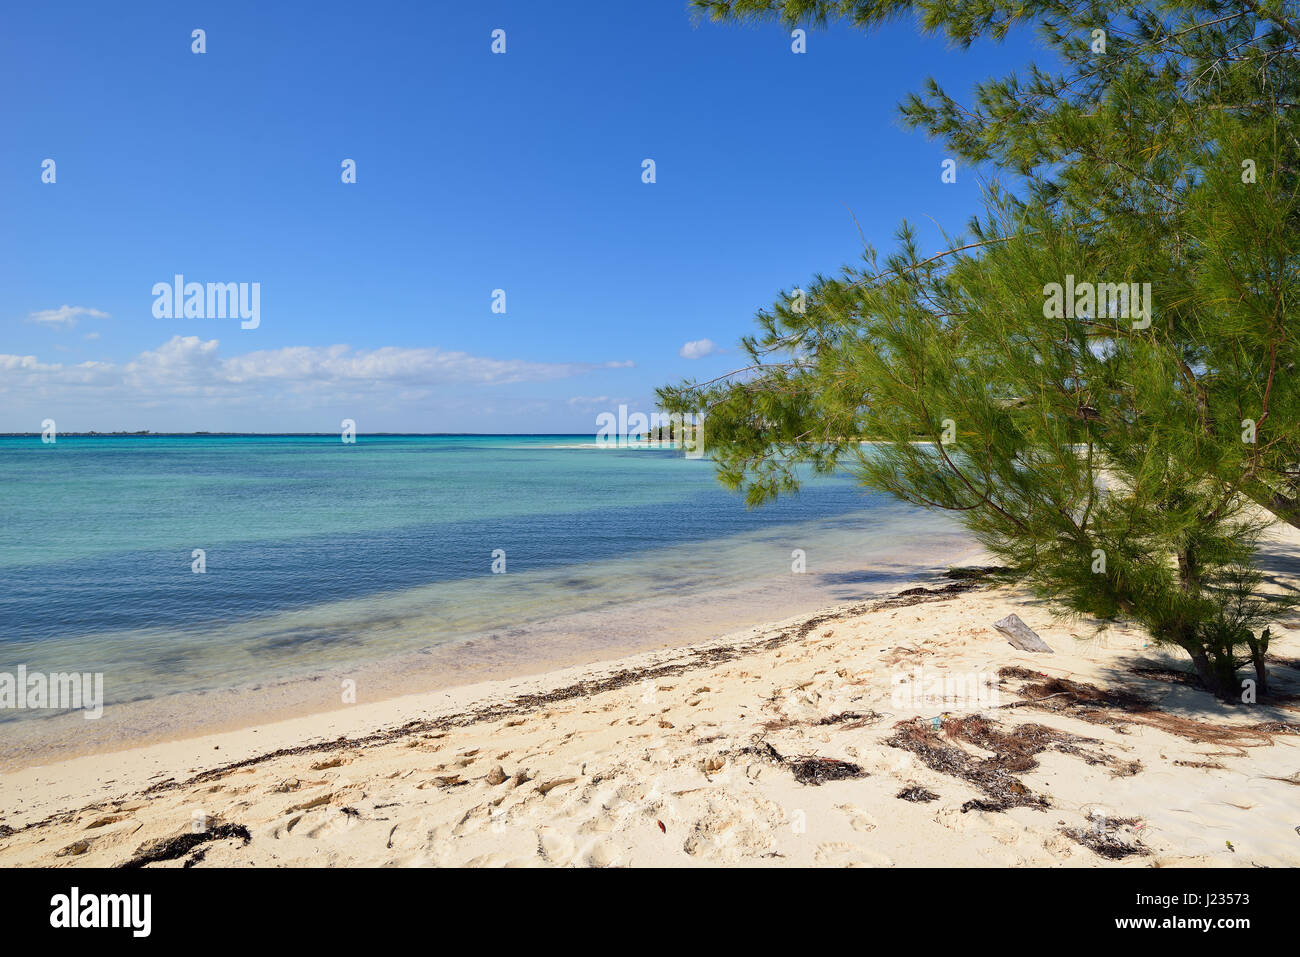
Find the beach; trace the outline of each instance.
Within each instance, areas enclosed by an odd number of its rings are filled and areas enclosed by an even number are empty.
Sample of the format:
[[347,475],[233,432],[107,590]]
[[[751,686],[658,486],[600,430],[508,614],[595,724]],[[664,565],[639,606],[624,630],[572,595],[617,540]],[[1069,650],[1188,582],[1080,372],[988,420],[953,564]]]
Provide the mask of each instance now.
[[[1278,626],[1272,652],[1276,703],[1227,708],[1185,680],[1186,659],[1154,646],[1136,627],[1063,619],[1017,587],[961,574],[929,577],[882,596],[823,608],[679,647],[342,707],[325,712],[19,768],[0,776],[0,866],[870,866],[1271,867],[1300,865],[1300,719],[1293,696],[1300,691],[1300,621]],[[992,624],[1014,613],[1043,638],[1052,653],[1020,651]]]

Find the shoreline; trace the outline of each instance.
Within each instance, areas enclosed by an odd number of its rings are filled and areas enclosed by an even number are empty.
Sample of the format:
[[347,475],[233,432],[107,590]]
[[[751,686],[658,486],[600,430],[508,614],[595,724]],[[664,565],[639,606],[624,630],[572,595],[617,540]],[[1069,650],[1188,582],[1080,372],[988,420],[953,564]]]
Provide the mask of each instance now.
[[[1300,864],[1300,846],[1291,817],[1300,758],[1300,734],[1255,729],[1296,723],[1296,712],[1270,705],[1224,713],[1212,698],[1168,676],[1176,661],[1122,625],[1080,635],[1014,587],[951,581],[815,611],[688,645],[352,706],[342,710],[126,749],[106,758],[92,755],[24,768],[0,777],[0,865],[122,865],[145,858],[168,866],[406,864],[672,865],[683,864],[1007,864],[1089,866]],[[995,707],[897,709],[897,680],[912,671],[996,674],[1004,701]],[[1146,695],[1151,712],[1112,709],[1100,723],[1087,709],[1050,710],[1032,700],[1027,676]],[[1006,613],[1017,613],[1055,649],[1051,656],[1018,651],[989,626]],[[1026,728],[1049,728],[1051,744],[1026,749]],[[1294,656],[1300,644],[1289,627],[1278,638],[1279,653]],[[1300,672],[1278,666],[1279,685],[1300,690]],[[192,828],[202,818],[203,840],[176,842]],[[1133,662],[1143,662],[1163,677],[1135,675]],[[1230,730],[1207,746],[1208,724]],[[983,764],[1002,749],[1016,762]],[[1232,834],[1215,844],[1205,836],[1221,829]]]
[[733,585],[666,600],[658,594],[611,607],[580,608],[405,651],[392,650],[357,662],[324,662],[305,670],[256,681],[106,704],[101,718],[89,721],[79,711],[0,722],[0,774],[83,755],[109,753],[282,721],[349,712],[358,705],[343,700],[342,682],[351,682],[353,700],[368,704],[473,685],[542,675],[560,669],[592,665],[645,652],[676,648],[804,613],[806,609],[865,600],[885,593],[893,583],[941,578],[944,567],[983,561],[983,551],[955,537],[931,542],[925,554],[897,548],[885,551],[869,569],[839,564],[806,576],[792,576],[776,594],[767,584]]

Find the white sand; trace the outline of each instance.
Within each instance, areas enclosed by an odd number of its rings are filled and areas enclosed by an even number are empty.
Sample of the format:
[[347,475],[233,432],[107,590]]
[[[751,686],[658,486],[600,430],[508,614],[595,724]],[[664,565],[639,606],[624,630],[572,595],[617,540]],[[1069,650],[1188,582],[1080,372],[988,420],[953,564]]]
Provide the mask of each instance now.
[[[224,824],[246,826],[252,842],[228,838],[204,842],[202,865],[490,865],[908,865],[1235,866],[1300,864],[1300,735],[1245,734],[1235,743],[1202,744],[1143,722],[1107,726],[1041,710],[966,702],[912,707],[896,698],[895,675],[988,675],[1009,664],[1110,689],[1124,685],[1158,700],[1161,711],[1238,727],[1270,721],[1298,722],[1294,708],[1226,708],[1187,685],[1136,677],[1133,664],[1186,664],[1150,646],[1137,630],[1056,622],[1044,606],[1009,588],[976,590],[906,607],[862,608],[770,647],[763,641],[798,628],[800,618],[677,651],[647,653],[610,663],[360,705],[330,713],[15,771],[0,778],[1,822],[0,865],[118,865],[154,841]],[[1074,754],[1048,747],[1016,780],[1051,806],[962,811],[966,802],[989,797],[969,782],[930,768],[914,753],[887,744],[898,721],[978,711],[1009,729],[1030,722],[1090,739]],[[618,672],[677,664],[683,671],[438,729],[393,734],[382,741],[276,757],[192,779],[197,775],[282,748],[389,729],[440,715],[456,715]],[[814,755],[856,762],[868,776],[808,786],[751,748],[763,741],[784,756]],[[990,623],[1015,611],[1056,650],[1050,655],[1017,652]],[[1109,861],[1062,832],[1078,828],[1149,852]],[[1273,649],[1284,660],[1300,657],[1298,634],[1283,627]],[[1272,671],[1279,690],[1300,691],[1300,673],[1278,664]],[[978,759],[991,753],[945,733],[938,742]],[[927,788],[938,800],[915,804],[895,796],[911,785]],[[1015,680],[1005,683],[998,705],[1019,701]],[[728,660],[708,662],[711,651],[746,645]],[[817,723],[849,711],[880,716]],[[1116,774],[1121,764],[1137,761],[1137,774]],[[145,792],[167,778],[187,784]],[[499,765],[509,780],[490,784]]]

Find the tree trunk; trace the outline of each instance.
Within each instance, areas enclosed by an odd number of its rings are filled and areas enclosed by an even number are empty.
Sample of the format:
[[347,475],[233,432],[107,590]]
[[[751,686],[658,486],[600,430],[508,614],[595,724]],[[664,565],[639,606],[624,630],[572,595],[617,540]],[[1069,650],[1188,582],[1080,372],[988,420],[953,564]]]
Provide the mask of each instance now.
[[1256,689],[1257,699],[1267,696],[1269,692],[1266,659],[1268,643],[1265,638],[1259,639],[1248,639],[1247,643],[1256,675]]
[[1236,704],[1241,704],[1241,688],[1237,679],[1235,663],[1231,648],[1225,653],[1221,652],[1213,655],[1212,659],[1218,678],[1219,697],[1224,701]]
[[1178,553],[1177,557],[1180,573],[1180,579],[1184,590],[1192,594],[1199,594],[1201,573],[1195,548],[1188,547]]
[[1208,654],[1203,651],[1189,652],[1200,683],[1207,689],[1219,695],[1218,678],[1212,666]]
[[1263,655],[1256,656],[1252,650],[1252,658],[1254,665],[1256,674],[1257,696],[1261,698],[1265,697],[1269,694],[1267,670]]
[[1225,655],[1217,653],[1212,654],[1203,649],[1189,651],[1199,680],[1204,687],[1226,702],[1239,703],[1240,698],[1238,685],[1236,679],[1236,671],[1231,654]]
[[1262,483],[1255,482],[1248,485],[1243,491],[1252,501],[1268,510],[1277,518],[1296,528],[1300,528],[1300,497],[1291,497],[1269,488]]

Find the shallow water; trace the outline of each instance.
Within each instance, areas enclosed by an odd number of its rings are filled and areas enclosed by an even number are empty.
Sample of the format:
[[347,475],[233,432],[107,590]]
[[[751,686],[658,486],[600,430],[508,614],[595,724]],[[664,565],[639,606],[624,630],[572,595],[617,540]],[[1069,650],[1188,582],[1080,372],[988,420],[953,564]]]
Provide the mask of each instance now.
[[[240,687],[263,686],[361,666],[376,674],[392,662],[386,690],[413,690],[409,655],[420,655],[419,687],[536,662],[591,660],[633,648],[678,643],[894,588],[970,552],[969,540],[951,520],[862,490],[848,477],[810,479],[801,494],[755,511],[718,485],[710,463],[663,450],[597,448],[584,436],[360,436],[354,446],[323,436],[120,437],[0,438],[0,670],[102,672],[108,705]],[[5,710],[0,721],[49,716],[50,712]],[[206,572],[192,571],[194,549],[205,551]],[[806,573],[792,572],[796,548],[805,554]],[[504,553],[505,574],[493,574],[494,552]]]

